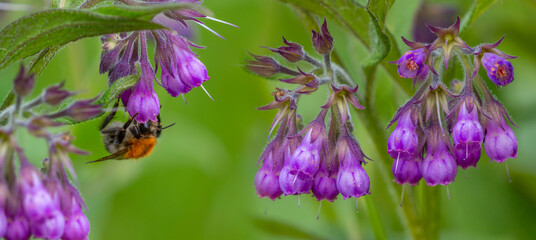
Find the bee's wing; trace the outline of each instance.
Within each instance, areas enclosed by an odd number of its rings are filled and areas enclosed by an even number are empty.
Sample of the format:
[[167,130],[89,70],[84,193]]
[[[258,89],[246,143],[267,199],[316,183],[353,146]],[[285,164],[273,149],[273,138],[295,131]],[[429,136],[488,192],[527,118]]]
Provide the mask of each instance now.
[[93,163],[98,162],[115,159],[116,160],[122,160],[124,155],[128,152],[129,149],[128,148],[124,148],[116,152],[111,154],[111,155],[106,156],[96,160],[87,162],[88,163]]

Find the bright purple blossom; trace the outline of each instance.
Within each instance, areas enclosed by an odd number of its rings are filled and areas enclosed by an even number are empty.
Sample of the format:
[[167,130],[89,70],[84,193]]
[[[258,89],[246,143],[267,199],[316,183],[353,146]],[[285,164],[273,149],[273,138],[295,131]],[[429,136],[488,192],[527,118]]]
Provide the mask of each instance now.
[[370,180],[365,170],[363,169],[362,164],[364,162],[363,155],[359,146],[353,137],[349,136],[343,136],[338,140],[336,148],[337,153],[336,153],[339,163],[339,169],[337,177],[337,186],[339,191],[344,198],[345,199],[352,197],[357,198],[369,194]]
[[22,202],[25,215],[30,222],[36,222],[40,221],[45,218],[50,216],[57,207],[54,202],[51,196],[45,188],[41,180],[37,171],[28,163],[24,163],[20,170],[19,185],[22,195]]
[[0,205],[0,238],[4,236],[7,230],[7,227],[8,223],[5,211],[3,206]]
[[439,137],[437,137],[428,141],[427,151],[426,156],[421,166],[422,176],[426,181],[429,186],[434,186],[438,184],[447,185],[451,183],[455,178],[457,174],[457,166],[456,162],[454,158],[450,153],[446,142]]
[[392,158],[396,160],[400,159],[404,159],[408,160],[412,159],[414,155],[417,148],[418,142],[418,138],[416,125],[413,119],[411,111],[406,111],[398,120],[397,126],[390,136],[387,143],[388,147],[388,152]]
[[162,68],[162,73],[161,77],[162,85],[168,92],[168,93],[174,97],[188,92],[193,88],[201,86],[201,84],[209,79],[206,68],[203,63],[199,60],[189,48],[189,46],[194,46],[186,40],[179,36],[170,33],[166,31],[159,31],[157,37],[157,45],[155,59]]
[[53,211],[51,215],[41,220],[36,222],[32,222],[31,227],[32,232],[34,237],[38,238],[49,239],[59,239],[63,235],[65,224],[65,219],[63,215],[59,209]]
[[414,78],[421,75],[422,73],[427,71],[427,68],[425,64],[426,56],[424,48],[420,48],[408,51],[403,55],[400,58],[397,62],[398,70],[400,77],[405,78]]
[[298,148],[294,152],[290,160],[291,174],[298,174],[300,178],[313,178],[317,172],[319,168],[321,159],[321,155],[322,149],[325,145],[326,136],[324,123],[320,121],[313,121],[305,130],[307,131],[303,140]]
[[484,137],[484,133],[481,125],[478,120],[478,110],[474,104],[463,102],[459,109],[458,115],[458,119],[452,130],[452,135],[454,146],[453,154],[456,160],[458,165],[464,169],[466,169],[471,166],[475,167],[480,157],[481,151],[481,146]]
[[28,220],[21,211],[17,211],[17,213],[12,216],[8,216],[8,219],[7,230],[4,236],[5,240],[25,240],[30,238],[31,234],[29,222]]
[[144,123],[149,120],[157,122],[156,118],[159,112],[160,106],[158,97],[153,88],[153,80],[155,79],[155,75],[151,66],[147,58],[147,52],[145,44],[145,39],[144,35],[141,35],[142,46],[140,66],[141,66],[142,72],[140,79],[132,89],[127,105],[127,110],[130,116],[136,115],[135,119],[139,122]]
[[337,186],[337,180],[338,166],[332,163],[328,163],[327,159],[321,162],[320,168],[315,177],[312,189],[313,194],[318,201],[326,200],[332,202],[334,201],[339,193]]
[[502,57],[496,54],[487,52],[483,54],[482,60],[482,64],[486,70],[487,74],[491,81],[500,86],[505,86],[511,83],[514,79],[513,65],[509,61]]
[[269,197],[272,201],[279,197],[282,193],[279,182],[279,176],[282,166],[283,161],[279,153],[279,146],[280,142],[277,136],[267,147],[260,160],[263,160],[263,164],[261,168],[256,174],[254,182],[257,194],[260,198]]
[[90,229],[89,221],[82,211],[82,208],[84,205],[81,198],[78,193],[74,187],[70,186],[67,190],[65,194],[62,199],[62,211],[65,218],[65,225],[63,234],[61,238],[63,240],[72,240],[87,239]]
[[417,185],[422,177],[421,170],[422,158],[418,157],[420,158],[414,159],[399,159],[393,163],[392,169],[395,180],[398,184],[403,184],[408,183],[413,186]]
[[518,145],[516,137],[513,131],[504,120],[505,119],[501,118],[502,122],[499,124],[492,120],[487,120],[485,128],[486,128],[486,133],[484,145],[485,151],[492,161],[500,162],[504,162],[507,158],[517,158],[517,153]]

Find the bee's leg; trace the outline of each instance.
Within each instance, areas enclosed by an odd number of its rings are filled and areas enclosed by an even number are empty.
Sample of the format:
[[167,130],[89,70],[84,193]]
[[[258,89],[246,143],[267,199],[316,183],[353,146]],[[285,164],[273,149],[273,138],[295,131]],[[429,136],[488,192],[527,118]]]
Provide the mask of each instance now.
[[138,126],[135,126],[129,129],[134,136],[139,139],[140,138],[141,138],[140,130],[139,130]]
[[137,112],[135,115],[126,122],[125,123],[122,128],[119,132],[118,134],[118,138],[119,142],[122,142],[124,138],[126,133],[126,129],[128,129],[134,120],[134,119],[138,114]]
[[105,118],[100,127],[101,132],[111,121],[114,117],[117,111],[117,107],[118,109],[120,99],[118,98],[115,104],[114,105],[112,110],[109,115]]

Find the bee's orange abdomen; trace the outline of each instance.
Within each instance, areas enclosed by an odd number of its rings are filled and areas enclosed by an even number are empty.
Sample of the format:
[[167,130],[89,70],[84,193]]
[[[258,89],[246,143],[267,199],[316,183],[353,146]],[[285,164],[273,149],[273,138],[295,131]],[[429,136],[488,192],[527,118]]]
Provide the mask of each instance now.
[[125,158],[128,159],[135,158],[135,159],[147,156],[151,153],[156,143],[156,138],[152,137],[150,138],[132,139],[131,141],[131,145],[129,151],[125,154]]

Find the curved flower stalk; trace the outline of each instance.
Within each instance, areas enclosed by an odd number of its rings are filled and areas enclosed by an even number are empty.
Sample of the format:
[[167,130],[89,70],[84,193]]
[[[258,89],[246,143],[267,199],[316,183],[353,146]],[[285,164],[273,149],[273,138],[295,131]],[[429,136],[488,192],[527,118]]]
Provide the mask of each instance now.
[[[309,67],[305,70],[295,67],[288,67],[269,56],[252,55],[254,60],[249,60],[245,67],[252,72],[265,78],[286,75],[291,77],[279,81],[297,85],[293,90],[279,89],[273,93],[275,100],[259,110],[278,109],[269,134],[278,126],[277,134],[268,145],[261,157],[263,164],[256,176],[254,185],[260,198],[268,197],[273,200],[288,195],[312,194],[319,201],[334,201],[340,193],[345,198],[358,198],[369,194],[370,180],[364,168],[365,157],[357,141],[351,134],[353,127],[349,108],[363,109],[356,98],[357,86],[348,86],[353,82],[342,69],[331,63],[331,53],[334,47],[333,41],[325,20],[319,32],[313,31],[312,41],[314,49],[323,57],[319,61],[304,51],[302,45],[282,39],[285,46],[277,48],[268,48],[289,63],[308,63]],[[301,118],[298,114],[298,102],[301,96],[314,93],[323,86],[328,87],[330,95],[325,105],[321,106],[318,116],[305,127],[301,127]],[[329,124],[325,125],[327,117]]]
[[[205,66],[191,49],[191,47],[202,48],[193,44],[187,38],[172,30],[156,30],[152,31],[138,31],[129,33],[113,34],[106,35],[101,38],[103,51],[101,55],[100,74],[108,72],[110,86],[120,78],[136,74],[140,75],[140,79],[136,85],[122,92],[120,97],[125,108],[131,117],[135,117],[136,122],[144,123],[150,120],[155,122],[160,109],[159,99],[154,89],[154,82],[161,86],[173,97],[186,94],[195,88],[200,87],[207,93],[202,84],[210,78]],[[180,25],[185,28],[189,28],[189,23],[195,23],[205,28],[220,37],[216,32],[206,26],[200,19],[208,19],[234,26],[234,25],[207,16],[192,8],[186,8],[178,10],[170,10],[156,16],[153,21],[173,29]],[[191,0],[148,0],[144,1],[117,1],[129,5],[149,5],[162,4],[168,2],[184,2],[199,6],[203,1]],[[147,52],[148,37],[152,38],[156,44],[154,56],[155,68],[151,66]],[[158,81],[156,73],[161,68],[160,81]]]
[[[396,181],[400,184],[408,183],[415,186],[422,176],[428,185],[447,185],[454,181],[458,166],[464,169],[476,167],[481,155],[482,143],[486,153],[492,161],[501,162],[517,156],[517,141],[514,133],[505,120],[510,120],[503,105],[493,96],[477,74],[480,64],[486,70],[488,78],[498,86],[505,86],[513,82],[513,66],[507,59],[516,58],[496,49],[504,37],[494,44],[484,44],[471,48],[459,37],[459,28],[460,22],[459,17],[454,25],[447,28],[428,26],[431,31],[437,35],[437,39],[429,44],[413,42],[403,39],[412,50],[408,51],[396,62],[401,77],[414,79],[414,82],[422,82],[420,88],[410,100],[398,110],[390,124],[398,122],[387,143],[390,155],[394,159],[393,170]],[[459,58],[465,73],[464,82],[443,83],[443,74],[448,67],[449,60],[453,57]],[[459,86],[450,90],[445,85]],[[440,68],[442,62],[446,68]],[[430,69],[431,74],[423,69]],[[476,91],[476,86],[481,91]]]
[[[14,89],[16,100],[14,107],[8,108],[1,113],[2,118],[7,118],[7,123],[0,127],[0,237],[7,239],[29,239],[29,237],[47,239],[87,239],[89,232],[89,222],[83,211],[85,207],[84,202],[69,178],[67,172],[76,182],[76,176],[68,154],[84,155],[88,153],[72,145],[73,137],[68,133],[52,133],[47,129],[62,125],[54,120],[65,117],[80,121],[84,121],[101,114],[101,106],[93,104],[94,99],[75,101],[65,109],[54,113],[37,114],[34,108],[41,105],[58,105],[74,94],[62,88],[64,83],[47,88],[35,99],[25,102],[25,99],[33,89],[35,80],[33,75],[28,75],[22,66],[14,84]],[[35,137],[42,138],[48,143],[49,155],[43,162],[43,168],[39,170],[29,162],[23,150],[16,139],[16,132],[22,128]],[[74,213],[70,210],[74,204],[78,207],[75,223],[73,224]]]

